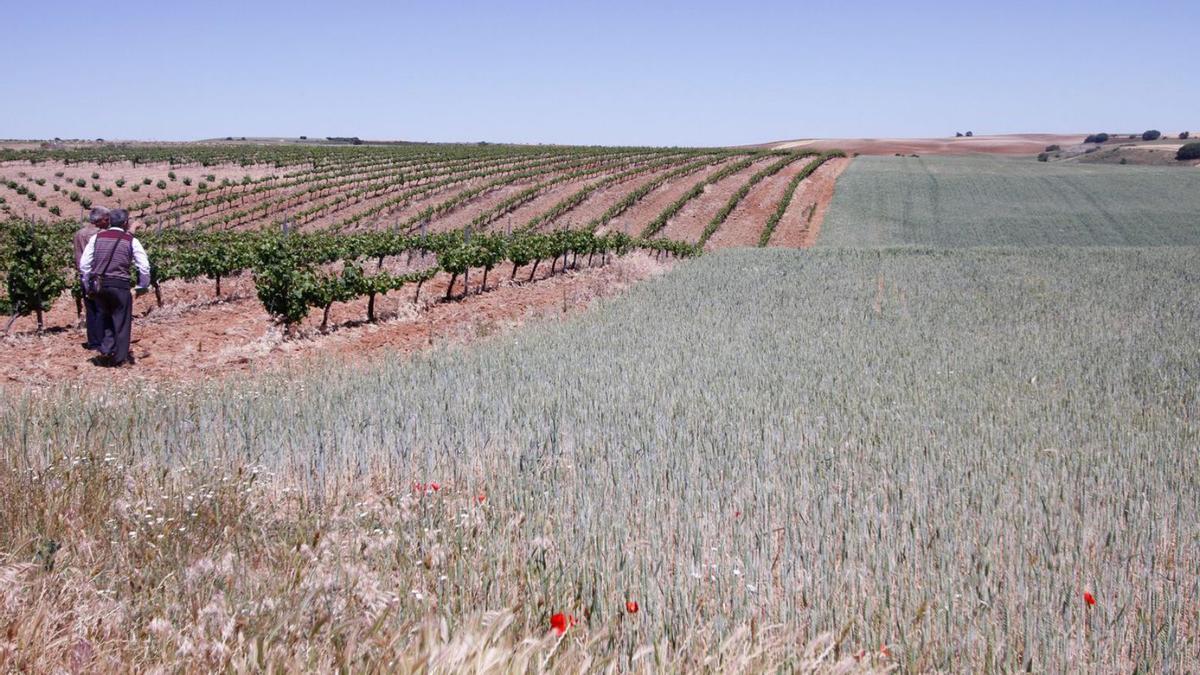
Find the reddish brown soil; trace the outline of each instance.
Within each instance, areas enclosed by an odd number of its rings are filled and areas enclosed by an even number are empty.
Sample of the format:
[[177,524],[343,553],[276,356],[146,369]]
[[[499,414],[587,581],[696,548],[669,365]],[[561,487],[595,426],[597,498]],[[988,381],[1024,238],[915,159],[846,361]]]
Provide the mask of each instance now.
[[594,192],[578,205],[552,221],[543,225],[542,230],[553,230],[568,226],[583,227],[602,215],[610,208],[627,195],[662,175],[678,168],[682,162],[674,162],[666,166],[652,170],[612,184]]
[[[524,203],[489,226],[493,231],[508,232],[519,230],[525,227],[531,219],[547,211],[564,199],[582,189],[603,179],[607,174],[599,174],[585,177],[569,181],[558,183],[544,190],[528,202]],[[576,222],[568,213],[564,218],[574,227],[580,227],[584,223]]]
[[[485,176],[462,180],[460,176],[476,171],[476,167],[465,167],[460,172],[458,181],[407,203],[398,204],[384,212],[365,219],[352,226],[350,230],[365,230],[391,226],[398,222],[403,222],[427,208],[441,203],[462,191],[481,186],[516,172],[536,170],[539,166],[529,164],[526,158],[492,167]],[[456,177],[452,175],[443,175],[409,183],[353,205],[342,208],[331,215],[313,221],[310,229],[319,229],[333,225],[355,214],[360,213],[402,193],[435,182],[439,182]],[[470,210],[490,193],[486,193],[458,208]],[[561,175],[561,172],[550,172],[547,176]],[[546,159],[545,165],[556,163],[551,159]],[[523,181],[526,187],[536,181]]]
[[[365,231],[388,228],[407,221],[429,207],[435,206],[451,198],[462,191],[480,187],[511,173],[511,171],[498,170],[486,176],[457,181],[407,202],[395,205],[382,212],[361,220],[349,227],[346,231]],[[414,189],[430,182],[408,184],[401,190],[367,201],[338,213],[335,217],[318,221],[316,228],[332,225],[350,216],[364,211],[404,191]],[[436,181],[447,180],[450,176],[442,176]]]
[[[578,169],[564,169],[543,174],[489,190],[459,205],[452,210],[435,216],[428,225],[428,230],[432,232],[451,231],[464,228],[478,216],[496,207],[509,198],[535,185],[564,175]],[[513,213],[500,218],[500,222],[493,226],[503,230],[510,225],[515,228],[524,223],[515,219]]]
[[[498,231],[513,231],[526,226],[535,217],[548,211],[562,201],[584,188],[603,181],[610,176],[658,160],[657,156],[634,164],[623,163],[602,174],[594,174],[583,178],[554,185],[492,224],[491,229]],[[554,227],[583,228],[588,222],[577,206],[560,215]],[[617,189],[628,184],[628,179],[608,189]],[[554,229],[543,222],[538,229]]]
[[[429,230],[435,232],[462,229],[472,222],[476,217],[497,207],[510,198],[534,186],[561,177],[579,169],[573,169],[551,172],[529,179],[523,180],[491,190],[460,205],[451,211],[435,217],[429,224]],[[605,171],[567,181],[556,183],[544,189],[530,200],[485,227],[494,231],[515,231],[525,226],[532,217],[544,212],[569,195],[609,174],[619,172],[631,167],[627,162],[606,162]]]
[[827,161],[799,184],[790,204],[776,228],[768,245],[779,247],[809,247],[815,244],[819,233],[821,224],[833,198],[836,180],[853,160],[848,158],[835,158]]
[[[314,183],[328,180],[339,182],[357,178],[371,182],[386,180],[390,175],[462,166],[464,172],[471,171],[462,160],[434,163],[417,160],[386,165],[359,167],[353,174],[342,176],[325,175],[324,170],[309,176],[310,180],[301,186],[282,187],[293,180],[283,175],[306,170],[304,165],[281,167],[262,165],[243,168],[231,165],[204,167],[197,165],[170,167],[167,163],[133,166],[128,163],[103,165],[79,165],[10,163],[0,168],[0,175],[21,182],[47,201],[46,208],[37,207],[35,203],[0,184],[0,195],[6,195],[16,215],[55,219],[48,208],[58,205],[64,217],[74,217],[82,213],[79,204],[69,201],[69,192],[74,191],[100,205],[112,206],[129,206],[173,193],[190,195],[181,205],[181,225],[188,226],[213,222],[217,217],[288,197],[285,209],[273,206],[270,214],[256,213],[254,218],[238,227],[258,227],[332,199],[337,194],[328,193],[317,196],[303,193],[302,189]],[[215,187],[225,177],[237,183],[247,174],[256,179],[273,175],[279,178],[264,184],[272,189],[246,196],[234,202],[225,202],[196,210],[185,204],[193,198],[196,187],[208,174],[216,177]],[[442,176],[388,187],[377,195],[361,198],[358,202],[344,203],[301,225],[306,229],[327,226],[404,191],[447,176]],[[143,177],[169,182],[166,191],[142,183]],[[114,191],[110,198],[92,188],[92,182]],[[86,187],[78,188],[67,178],[81,178],[88,182]],[[124,187],[117,187],[115,181],[122,176],[128,180]],[[168,174],[172,171],[176,172],[177,181],[169,181]],[[244,189],[238,185],[230,189],[235,195]],[[184,178],[192,178],[192,186],[183,185]],[[47,180],[44,186],[35,185],[38,178]],[[53,192],[53,184],[61,185],[61,192]],[[135,224],[140,221],[140,213],[134,212]],[[63,178],[54,178],[55,172],[64,172]],[[91,179],[92,172],[100,174],[98,179]],[[503,169],[501,165],[496,168],[498,176]],[[136,193],[131,190],[135,185],[140,189]],[[362,187],[361,183],[346,189]]]
[[605,226],[598,229],[599,234],[608,231],[618,231],[635,236],[639,235],[647,224],[651,222],[668,206],[697,184],[718,171],[729,163],[738,160],[729,159],[704,167],[692,173],[674,178],[657,187],[619,216]]
[[767,221],[777,208],[785,193],[792,178],[815,159],[811,157],[803,157],[786,166],[777,173],[764,179],[752,188],[708,241],[706,245],[707,250],[718,248],[756,246]]
[[[375,229],[391,226],[433,204],[443,201],[458,192],[502,177],[511,172],[513,164],[502,164],[492,169],[488,176],[462,180],[460,175],[458,181],[412,201],[396,205],[383,212],[359,221],[350,227],[350,231]],[[306,229],[317,230],[336,225],[355,215],[363,212],[413,189],[454,178],[454,175],[441,175],[434,177],[417,180],[393,187],[349,205],[344,204],[307,224]],[[461,174],[471,173],[474,169],[463,167]],[[302,208],[310,206],[305,204]]]
[[706,186],[703,193],[690,201],[673,217],[667,223],[661,234],[666,238],[696,243],[711,219],[746,182],[752,175],[779,159],[778,157],[764,157],[745,168],[713,184]]
[[916,154],[945,155],[982,153],[995,154],[1037,154],[1050,144],[1071,145],[1081,143],[1086,134],[1063,135],[1059,134],[1008,134],[965,137],[933,138],[808,139],[768,143],[761,146],[779,149],[804,149],[825,150],[840,149],[850,154],[855,153],[871,155]]
[[[389,228],[407,221],[424,210],[447,200],[460,191],[479,187],[496,178],[495,176],[488,176],[452,184],[431,192],[426,195],[393,207],[382,212],[361,220],[344,230],[350,232],[370,231]],[[359,209],[341,214],[341,219],[370,207],[365,206]]]
[[489,190],[459,205],[452,210],[435,216],[429,223],[429,232],[451,231],[463,228],[470,224],[477,216],[494,208],[507,199],[526,189],[546,180],[562,175],[564,172],[553,172],[532,178],[525,179]]
[[[23,386],[68,381],[80,382],[101,374],[121,379],[198,380],[300,364],[309,358],[353,360],[375,350],[386,349],[409,353],[434,345],[469,341],[518,326],[528,320],[570,313],[588,306],[594,299],[616,293],[636,282],[664,271],[669,265],[641,252],[600,266],[549,276],[549,266],[541,264],[534,282],[527,282],[530,267],[521,268],[511,283],[509,266],[491,271],[487,293],[477,293],[483,274],[473,270],[469,279],[472,294],[461,300],[443,302],[448,276],[440,275],[423,287],[419,304],[413,305],[413,286],[376,299],[377,324],[365,324],[366,299],[333,306],[330,331],[319,333],[320,311],[313,311],[295,339],[285,340],[280,328],[273,326],[255,296],[249,276],[224,281],[225,299],[215,300],[211,283],[169,283],[164,289],[165,307],[158,309],[150,295],[136,299],[133,352],[138,361],[134,367],[110,370],[93,365],[80,345],[84,338],[69,297],[61,298],[46,318],[46,333],[36,336],[32,317],[18,320],[11,336],[0,339],[11,356],[0,367],[0,381]],[[455,285],[456,296],[464,291],[461,279]],[[388,266],[402,268],[400,260]]]
[[[260,216],[242,227],[256,229],[267,223],[274,222],[286,217],[300,223],[300,229],[311,231],[335,226],[352,216],[403,193],[454,176],[442,175],[411,180],[402,184],[392,184],[371,194],[354,197],[352,201],[333,204],[333,200],[344,192],[365,187],[363,183],[329,191],[318,197],[303,194],[298,188],[287,189],[288,199],[286,208],[269,216]],[[420,166],[421,171],[455,167],[460,174],[470,173],[472,169],[462,164],[447,163],[443,164],[425,164]],[[300,213],[319,204],[329,204],[331,208],[316,215],[309,215],[299,218]],[[371,177],[368,182],[386,181],[392,174]],[[393,173],[411,173],[413,169],[397,168],[389,170]],[[277,199],[284,195],[278,191],[263,199]],[[497,166],[495,176],[502,175],[507,165]],[[387,220],[388,216],[384,215],[370,220]],[[461,188],[461,183],[444,189]]]
[[[243,167],[229,164],[209,167],[194,165],[172,168],[167,162],[134,166],[128,162],[100,165],[91,163],[64,165],[58,161],[32,165],[27,162],[9,162],[0,167],[0,176],[23,184],[47,202],[46,208],[41,208],[31,201],[4,186],[0,186],[0,195],[5,196],[15,214],[50,220],[57,219],[47,209],[58,205],[64,218],[77,217],[82,211],[78,203],[70,201],[69,194],[74,191],[98,205],[118,207],[155,199],[166,194],[181,192],[194,192],[199,182],[204,181],[207,175],[215,176],[217,185],[225,178],[238,183],[246,174],[256,179],[273,174],[282,174],[298,168],[277,169],[272,165],[258,165]],[[92,183],[114,190],[112,197],[105,197],[101,191],[92,190]],[[160,179],[168,183],[167,190],[159,190],[155,185]],[[28,182],[27,178],[46,180],[43,186]],[[82,179],[86,181],[85,187],[76,187],[73,179]],[[114,181],[123,177],[127,183],[122,187],[117,187]],[[170,181],[167,174],[173,170],[178,180]],[[143,185],[142,178],[152,178],[152,185]],[[192,180],[192,186],[182,185],[185,177]],[[92,173],[99,173],[99,179],[91,179]],[[55,177],[55,172],[63,172],[63,178]],[[53,191],[55,183],[62,189],[58,192]],[[137,193],[131,190],[135,186],[139,187]]]

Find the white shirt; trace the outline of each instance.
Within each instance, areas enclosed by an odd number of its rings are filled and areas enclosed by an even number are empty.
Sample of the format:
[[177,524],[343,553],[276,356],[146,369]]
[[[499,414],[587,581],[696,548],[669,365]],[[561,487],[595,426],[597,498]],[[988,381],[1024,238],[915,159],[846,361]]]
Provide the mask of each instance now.
[[[149,279],[150,271],[150,266],[147,254],[137,238],[133,238],[132,243],[133,262],[139,273],[139,279]],[[93,235],[88,241],[81,256],[80,265],[80,271],[84,279],[90,274],[94,260],[94,247],[97,234]],[[117,227],[111,227],[107,229],[124,232],[123,228]],[[138,288],[146,288],[139,284]]]

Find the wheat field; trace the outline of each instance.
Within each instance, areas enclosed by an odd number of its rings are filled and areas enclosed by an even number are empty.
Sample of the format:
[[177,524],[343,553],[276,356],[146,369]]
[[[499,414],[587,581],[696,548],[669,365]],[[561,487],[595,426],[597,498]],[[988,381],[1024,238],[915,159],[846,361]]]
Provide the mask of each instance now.
[[[66,387],[6,395],[0,419],[4,466],[0,544],[0,664],[20,670],[402,669],[466,670],[881,670],[1188,671],[1200,665],[1200,505],[1196,331],[1200,326],[1195,249],[1150,249],[726,251],[690,261],[585,315],[404,362],[388,359],[194,386],[153,385],[102,394]],[[561,635],[552,627],[555,613],[576,619]]]
[[923,156],[919,157],[857,157],[839,181],[819,245],[833,247],[911,246],[949,248],[989,246],[1200,246],[1200,231],[1195,214],[1200,213],[1200,172],[1188,168],[1168,167],[1039,163],[1028,158]]

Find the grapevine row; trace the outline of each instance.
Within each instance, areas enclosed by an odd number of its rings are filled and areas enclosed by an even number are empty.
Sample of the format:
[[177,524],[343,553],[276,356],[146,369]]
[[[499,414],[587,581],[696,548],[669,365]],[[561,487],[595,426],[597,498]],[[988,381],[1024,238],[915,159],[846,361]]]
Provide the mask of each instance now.
[[[354,234],[226,231],[203,233],[170,230],[139,235],[152,261],[151,282],[161,306],[161,284],[172,279],[191,280],[204,277],[215,281],[218,296],[222,279],[248,270],[253,274],[257,295],[266,310],[290,332],[314,307],[323,311],[323,326],[327,324],[330,305],[366,296],[368,301],[367,321],[375,320],[375,296],[415,283],[417,301],[422,285],[440,271],[451,275],[445,298],[451,298],[458,278],[464,277],[473,269],[483,269],[484,277],[479,292],[486,290],[488,273],[503,262],[512,263],[511,280],[520,268],[532,265],[528,280],[532,280],[541,262],[549,260],[551,273],[577,266],[582,255],[589,265],[597,254],[605,264],[610,254],[620,255],[635,248],[679,256],[696,255],[700,248],[681,242],[632,238],[622,233],[597,234],[584,230],[532,233],[472,235],[459,231],[415,236],[386,231]],[[41,327],[41,315],[63,291],[73,287],[71,240],[76,224],[38,225],[15,221],[0,226],[0,268],[4,273],[8,296],[0,303],[18,315],[37,313]],[[435,255],[437,263],[424,269],[395,274],[383,270],[383,259],[418,253]],[[377,261],[373,274],[366,271],[371,260]]]
[[730,198],[714,216],[706,226],[699,239],[698,244],[703,246],[727,219],[729,215],[756,184],[768,177],[774,175],[788,165],[804,157],[810,156],[817,153],[809,151],[784,157],[752,175]]
[[[534,186],[539,189],[532,194],[551,184],[606,170],[613,162],[622,158],[637,157],[632,155],[614,155],[610,156],[588,158],[584,160],[571,162],[558,166],[551,170],[535,170],[500,178],[479,186],[462,191],[450,198],[423,210],[401,223],[401,229],[412,230],[420,224],[452,210],[478,196],[504,186],[558,171],[567,171],[567,173]],[[502,216],[504,213],[493,213],[494,209],[481,214],[472,225],[476,227],[489,223]],[[508,208],[521,201],[532,197],[530,188],[507,200],[497,208]]]
[[619,216],[651,192],[672,179],[690,174],[702,168],[725,161],[729,156],[725,154],[720,154],[713,157],[708,157],[685,165],[659,176],[626,195],[619,201],[586,226],[587,230],[594,231]]
[[628,180],[637,176],[679,163],[680,159],[677,155],[637,166],[622,172],[608,176],[585,186],[560,201],[547,210],[533,217],[522,228],[526,230],[533,230],[545,223],[552,222],[563,214],[579,205],[594,193],[605,188]]
[[807,165],[791,179],[783,197],[774,212],[768,219],[758,241],[758,246],[763,247],[767,246],[778,224],[789,206],[800,183],[828,160],[835,157],[846,157],[842,151],[831,151],[821,155]]
[[652,221],[646,225],[641,234],[644,237],[651,237],[657,235],[666,225],[669,220],[685,206],[688,202],[702,194],[706,187],[747,168],[760,159],[761,155],[753,155],[742,160],[729,165],[697,183],[686,193],[669,205]]
[[[400,223],[399,228],[406,230],[413,229],[423,222],[428,222],[437,216],[450,211],[479,195],[502,186],[554,172],[566,170],[571,170],[610,160],[610,155],[594,155],[586,156],[573,155],[567,158],[558,157],[549,162],[545,162],[529,167],[519,167],[516,171],[492,180],[483,185],[465,189],[446,199],[421,211]],[[450,185],[468,182],[473,179],[494,176],[497,172],[477,171],[457,179],[449,179],[427,185],[389,200],[380,205],[380,211],[400,207],[415,199],[423,197]],[[356,220],[351,219],[335,225],[333,229],[340,229]]]

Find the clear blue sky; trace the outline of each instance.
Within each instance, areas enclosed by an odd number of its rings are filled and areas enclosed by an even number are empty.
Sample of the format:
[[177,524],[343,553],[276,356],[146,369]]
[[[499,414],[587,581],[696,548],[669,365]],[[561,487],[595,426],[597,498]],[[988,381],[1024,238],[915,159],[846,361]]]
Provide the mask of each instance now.
[[2,10],[0,138],[89,137],[179,140],[228,136],[354,135],[374,139],[681,145],[743,144],[800,137],[943,136],[970,129],[978,133],[1116,131],[1200,129],[1200,54],[1196,51],[1200,1],[1150,2],[799,2],[661,2],[629,0],[598,2],[226,2],[13,0]]

